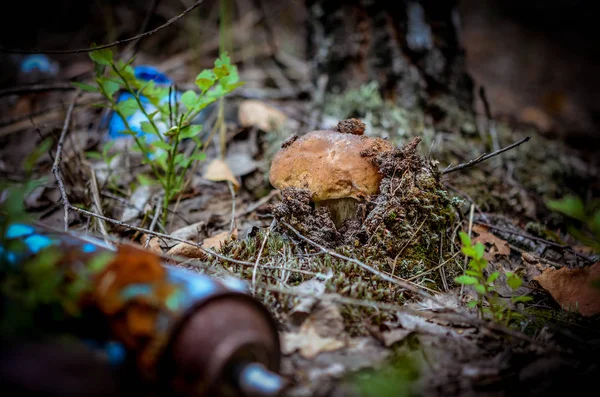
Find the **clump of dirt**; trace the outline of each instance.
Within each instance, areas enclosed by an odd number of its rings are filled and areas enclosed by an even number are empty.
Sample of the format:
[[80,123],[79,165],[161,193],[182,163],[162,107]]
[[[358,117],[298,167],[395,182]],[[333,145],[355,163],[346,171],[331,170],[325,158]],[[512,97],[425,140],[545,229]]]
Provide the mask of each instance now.
[[271,206],[271,212],[278,221],[285,221],[305,236],[326,246],[334,246],[342,237],[336,228],[329,210],[326,206],[315,209],[311,202],[311,192],[307,189],[288,187],[282,190],[282,202]]
[[440,180],[441,175],[437,168],[437,164],[432,160],[426,159],[416,151],[421,139],[415,136],[406,146],[378,154],[372,161],[384,175],[380,185],[380,193],[372,203],[367,216],[361,228],[368,237],[367,248],[384,251],[391,259],[400,256],[404,259],[427,260],[431,263],[437,263],[439,259],[440,240],[452,221],[452,213],[451,201],[443,189]]

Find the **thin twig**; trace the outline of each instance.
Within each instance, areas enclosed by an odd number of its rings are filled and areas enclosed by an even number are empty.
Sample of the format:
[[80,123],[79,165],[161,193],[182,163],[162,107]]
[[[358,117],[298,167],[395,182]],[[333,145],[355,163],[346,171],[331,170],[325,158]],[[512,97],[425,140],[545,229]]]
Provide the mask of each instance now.
[[[150,231],[154,231],[155,226],[156,227],[158,220],[160,217],[162,206],[162,201],[165,197],[160,197],[157,202],[155,206],[155,212],[149,228]],[[145,243],[144,248],[148,248],[150,242],[150,238],[147,238]]]
[[52,172],[54,175],[58,185],[63,203],[64,209],[64,228],[66,232],[68,229],[68,222],[69,208],[71,205],[68,199],[61,173],[60,172],[60,165],[62,158],[62,151],[66,134],[67,134],[71,120],[74,107],[80,93],[79,91],[75,96],[68,109],[66,115],[60,137],[57,145],[57,149],[54,162],[52,168]]
[[[496,151],[500,149],[500,145],[499,141],[495,122],[492,116],[490,104],[486,94],[485,88],[482,86],[480,86],[479,94],[484,106],[484,110],[486,115],[488,130],[490,135],[492,139],[492,149]],[[503,165],[502,158],[498,158],[500,164]]]
[[532,136],[527,136],[521,140],[494,152],[489,154],[484,154],[474,159],[456,166],[448,168],[442,171],[442,176],[443,175],[470,167],[474,165],[496,156],[502,153],[512,149],[530,140]]
[[74,90],[77,88],[70,83],[56,82],[58,83],[36,84],[26,85],[22,86],[12,87],[5,88],[0,90],[0,97],[8,96],[9,95],[26,94],[39,92],[54,91],[63,91]]
[[[96,175],[96,171],[91,167],[91,186],[92,196],[96,210],[100,215],[103,215],[100,196],[99,192],[98,183]],[[103,220],[99,220],[99,228],[102,235],[107,243],[109,242],[109,236],[105,225]]]
[[227,181],[228,186],[231,194],[232,200],[231,220],[230,223],[229,234],[230,236],[233,232],[235,225],[235,221],[236,201],[236,196],[234,188],[232,182],[228,181]]
[[180,19],[199,6],[204,0],[198,0],[180,14],[170,19],[164,24],[156,28],[129,38],[98,46],[91,48],[83,48],[71,50],[28,50],[4,48],[0,47],[0,53],[25,54],[35,54],[39,53],[52,54],[62,54],[85,53],[117,46],[123,44],[144,38],[154,34],[178,21]]
[[[158,5],[159,0],[151,0],[151,4],[139,31],[140,33],[141,34],[147,30],[149,26],[150,22],[151,19],[155,12]],[[133,56],[134,56],[138,53],[141,41],[137,41],[133,46]]]
[[253,267],[252,280],[252,288],[253,294],[256,290],[256,279],[258,271],[258,266],[265,246],[271,231],[275,225],[276,224],[276,220],[274,218],[267,230],[267,231],[263,240],[256,259],[254,269]]
[[211,249],[204,247],[199,243],[171,236],[167,234],[161,233],[138,227],[110,218],[103,216],[69,204],[69,209],[86,215],[95,217],[120,226],[126,228],[170,240],[181,242],[195,247],[204,252],[205,254],[210,255],[225,261],[242,265],[249,265],[254,266],[254,263],[246,261],[242,261],[227,257],[216,252]]

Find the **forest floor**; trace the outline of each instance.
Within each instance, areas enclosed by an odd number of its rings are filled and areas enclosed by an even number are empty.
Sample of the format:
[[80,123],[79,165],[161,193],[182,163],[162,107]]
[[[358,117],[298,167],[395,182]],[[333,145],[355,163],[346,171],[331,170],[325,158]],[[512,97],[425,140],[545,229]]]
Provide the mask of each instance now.
[[[121,140],[112,141],[103,122],[108,112],[89,106],[102,100],[97,94],[74,92],[68,80],[88,81],[94,64],[80,55],[61,57],[61,69],[42,83],[55,88],[34,93],[28,84],[15,84],[21,91],[3,92],[0,126],[0,172],[4,180],[19,184],[41,180],[24,199],[25,209],[43,224],[60,230],[64,227],[64,205],[53,169],[61,136],[64,140],[59,168],[70,204],[102,216],[96,217],[71,209],[68,214],[69,231],[145,245],[176,264],[203,272],[233,274],[245,279],[278,321],[283,352],[282,374],[293,380],[288,396],[487,395],[536,395],[571,392],[598,385],[600,344],[599,238],[600,208],[596,201],[600,190],[599,165],[595,156],[567,146],[559,138],[546,136],[535,127],[466,112],[440,100],[436,120],[424,111],[407,111],[384,102],[374,84],[319,99],[312,95],[307,61],[287,55],[233,53],[232,63],[240,63],[240,78],[248,83],[227,96],[223,104],[224,134],[210,134],[220,113],[217,103],[202,113],[205,159],[186,172],[190,184],[171,203],[166,223],[160,222],[161,188],[146,182],[152,176],[148,166],[139,164],[139,155]],[[349,117],[359,117],[366,125],[365,136],[384,138],[400,149],[381,182],[393,185],[366,207],[360,226],[335,228],[300,193],[276,190],[268,180],[271,161],[289,137],[320,129],[330,129]],[[197,71],[189,51],[162,60],[141,52],[134,64],[151,64],[177,81],[178,90],[192,87]],[[469,269],[469,261],[461,249],[460,231],[485,247],[478,260],[486,278],[485,295],[454,280]],[[529,137],[522,144],[484,161],[447,173],[450,169]],[[22,162],[49,138],[49,143],[28,174]],[[220,254],[217,258],[180,240],[200,243]],[[364,232],[361,223],[378,211],[378,222]],[[423,168],[431,169],[430,184],[417,184]],[[411,152],[406,146],[415,137],[422,139]]]

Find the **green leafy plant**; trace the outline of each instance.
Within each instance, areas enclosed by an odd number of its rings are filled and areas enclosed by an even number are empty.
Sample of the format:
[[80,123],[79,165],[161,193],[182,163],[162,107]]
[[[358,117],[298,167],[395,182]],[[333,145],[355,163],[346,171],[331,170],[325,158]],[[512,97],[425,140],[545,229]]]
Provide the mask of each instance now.
[[[477,295],[477,299],[469,302],[468,305],[471,308],[477,308],[482,318],[488,316],[494,320],[508,324],[513,316],[513,312],[509,306],[501,298],[497,292],[497,284],[500,273],[497,271],[493,272],[486,276],[488,261],[484,258],[485,246],[480,242],[474,245],[468,235],[462,231],[459,233],[462,245],[461,250],[469,259],[468,266],[464,274],[455,278],[456,283],[473,287]],[[517,290],[522,284],[523,280],[516,274],[512,272],[506,272],[506,283],[513,291]],[[531,297],[523,295],[510,297],[510,302],[513,304],[530,301]]]
[[568,195],[559,200],[549,200],[546,204],[550,210],[561,213],[575,221],[567,226],[568,232],[575,238],[587,246],[593,249],[595,253],[600,253],[600,200],[597,199],[593,200],[586,205],[582,199],[572,195]]
[[[166,223],[168,204],[184,189],[186,172],[195,161],[203,161],[204,153],[200,150],[203,145],[199,136],[203,126],[191,122],[206,107],[241,86],[237,69],[231,62],[227,53],[223,53],[215,62],[212,69],[203,70],[196,78],[195,82],[200,92],[188,90],[177,99],[170,87],[158,85],[153,81],[144,81],[137,79],[132,66],[133,59],[127,62],[114,59],[110,49],[91,51],[90,57],[94,63],[96,72],[95,85],[83,83],[73,83],[84,91],[101,93],[108,102],[98,106],[111,108],[124,122],[125,129],[122,133],[132,136],[135,142],[135,148],[143,154],[143,163],[149,165],[155,180],[159,183],[164,192],[163,209],[163,223]],[[128,118],[138,111],[142,113],[145,121],[141,122],[140,127],[143,134],[135,131],[128,122]],[[194,142],[194,148],[188,156],[180,152],[182,143],[186,138]],[[117,101],[116,95],[121,89],[132,96],[124,101]]]

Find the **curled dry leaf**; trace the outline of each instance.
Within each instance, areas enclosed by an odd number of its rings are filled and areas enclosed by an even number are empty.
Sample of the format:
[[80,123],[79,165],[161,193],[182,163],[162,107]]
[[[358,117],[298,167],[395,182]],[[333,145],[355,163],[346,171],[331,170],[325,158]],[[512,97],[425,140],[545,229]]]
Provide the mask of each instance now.
[[592,316],[600,313],[600,262],[597,262],[592,265],[584,268],[571,269],[564,267],[560,269],[548,268],[535,278],[540,284],[545,289],[550,293],[554,300],[566,310],[576,310],[583,316]]
[[283,353],[288,355],[298,351],[303,358],[312,359],[322,352],[337,350],[346,346],[347,340],[344,329],[343,320],[337,305],[328,302],[319,304],[317,308],[302,324],[300,328],[297,332],[287,332],[282,334],[282,349]]
[[147,249],[157,254],[162,255],[163,253],[162,249],[160,245],[160,240],[156,237],[151,236],[147,234],[144,234],[141,239],[142,246],[146,247],[146,245],[147,241],[148,243]]
[[208,164],[204,173],[204,178],[213,181],[228,181],[232,183],[236,191],[239,189],[240,185],[227,163],[222,160],[217,158],[218,159],[214,159]]
[[237,228],[233,230],[230,237],[229,231],[225,231],[217,234],[211,237],[204,239],[202,246],[208,248],[213,248],[220,249],[221,245],[231,238],[234,240],[238,238],[238,233]]
[[179,243],[170,249],[166,254],[173,256],[178,256],[190,258],[205,259],[206,255],[203,250],[196,246],[191,245],[186,243]]
[[311,296],[305,296],[298,298],[294,307],[288,315],[294,324],[298,325],[305,321],[311,313],[318,302],[320,297],[325,291],[325,281],[314,278],[303,282],[297,286],[293,287],[294,292],[313,295]]
[[388,347],[392,345],[405,339],[408,335],[412,333],[413,331],[400,328],[393,330],[382,332],[379,339],[383,342],[386,347]]
[[238,115],[240,125],[244,127],[251,127],[255,126],[264,131],[271,131],[282,127],[288,121],[288,117],[284,113],[277,109],[258,100],[246,100],[240,104]]
[[490,247],[484,254],[484,258],[489,261],[494,259],[496,256],[500,256],[504,255],[508,256],[510,253],[510,247],[508,243],[504,240],[496,236],[490,232],[488,228],[482,225],[474,225],[472,230],[479,235],[473,239],[473,244],[480,242],[485,245]]
[[[170,249],[167,253],[167,255],[180,256],[189,258],[206,259],[207,256],[201,248],[185,243],[179,243]],[[230,234],[227,232],[222,232],[214,236],[205,239],[202,244],[203,248],[219,249],[223,243],[229,239],[237,239],[237,228]]]

